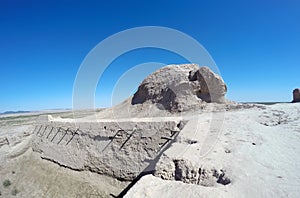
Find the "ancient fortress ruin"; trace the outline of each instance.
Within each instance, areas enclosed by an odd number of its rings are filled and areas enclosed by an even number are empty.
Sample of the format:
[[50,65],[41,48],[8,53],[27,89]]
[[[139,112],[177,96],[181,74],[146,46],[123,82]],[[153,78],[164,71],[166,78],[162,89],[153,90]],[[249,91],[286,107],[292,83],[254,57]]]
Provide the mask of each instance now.
[[[193,127],[193,116],[183,116],[179,113],[200,109],[208,103],[226,103],[225,95],[227,88],[221,77],[214,73],[207,67],[200,67],[195,64],[186,64],[184,65],[172,65],[164,67],[150,75],[142,82],[134,96],[129,99],[129,103],[124,110],[133,109],[137,116],[129,118],[86,120],[65,119],[53,118],[50,116],[41,117],[34,128],[33,150],[39,153],[42,158],[52,161],[66,167],[76,170],[87,170],[107,175],[123,180],[132,180],[142,173],[152,173],[165,179],[169,179],[180,180],[189,183],[205,184],[205,181],[199,181],[206,174],[206,178],[215,182],[222,181],[226,184],[230,182],[222,172],[215,171],[207,172],[204,168],[199,172],[188,168],[185,161],[178,159],[172,159],[173,166],[169,169],[158,167],[158,162],[165,151],[176,141],[179,134],[188,134]],[[160,112],[167,112],[172,117],[165,117],[163,113],[156,114],[151,116],[151,111],[148,117],[138,116],[140,112],[147,110],[150,106],[155,108]],[[197,139],[186,139],[186,144],[192,144],[197,143]],[[189,178],[186,176],[190,170],[192,175]]]
[[107,121],[103,120],[98,122],[76,122],[53,121],[49,115],[44,121],[37,125],[34,132],[35,136],[33,143],[33,149],[41,154],[41,157],[55,162],[66,167],[77,170],[90,170],[98,173],[105,174],[124,180],[131,180],[138,176],[141,172],[145,170],[152,161],[157,161],[156,157],[168,146],[181,130],[184,124],[182,120],[171,118],[172,119],[164,118],[142,119],[114,121]]

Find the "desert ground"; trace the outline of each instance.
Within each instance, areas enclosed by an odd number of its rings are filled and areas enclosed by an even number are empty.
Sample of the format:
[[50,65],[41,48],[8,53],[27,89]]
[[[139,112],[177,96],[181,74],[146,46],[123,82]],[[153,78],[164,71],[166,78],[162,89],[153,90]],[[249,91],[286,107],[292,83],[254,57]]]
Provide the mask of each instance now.
[[[151,174],[143,177],[127,192],[126,197],[174,197],[174,195],[192,197],[298,197],[300,193],[299,189],[300,177],[298,170],[300,166],[300,148],[299,144],[300,138],[300,104],[283,103],[271,105],[258,105],[251,108],[231,110],[224,113],[224,120],[217,140],[211,151],[202,156],[197,151],[201,150],[201,138],[204,134],[198,133],[188,134],[189,128],[181,132],[176,141],[163,155],[164,158],[176,158],[186,160],[185,170],[203,168],[209,176],[211,170],[222,170],[230,180],[229,184],[225,185],[215,182],[205,185],[201,185],[169,179],[162,179],[162,172],[156,176]],[[117,195],[128,185],[130,181],[122,181],[106,176],[88,171],[75,171],[46,160],[41,159],[37,153],[33,152],[30,145],[32,137],[33,126],[39,114],[31,115],[23,115],[1,116],[1,145],[0,149],[1,155],[1,183],[8,178],[12,184],[8,188],[1,185],[0,190],[3,197],[13,197],[12,192],[16,188],[18,197],[111,197],[110,194]],[[211,113],[201,113],[194,122],[199,122],[202,130],[206,128]],[[61,112],[54,115],[68,118],[69,112]],[[186,143],[188,139],[199,141],[194,144]]]

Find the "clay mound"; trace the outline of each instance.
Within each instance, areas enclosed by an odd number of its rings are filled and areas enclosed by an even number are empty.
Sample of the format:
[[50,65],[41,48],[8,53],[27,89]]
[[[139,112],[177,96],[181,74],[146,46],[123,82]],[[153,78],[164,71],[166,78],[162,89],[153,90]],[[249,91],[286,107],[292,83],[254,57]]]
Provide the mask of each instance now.
[[134,95],[131,101],[131,105],[142,104],[149,102],[153,103],[160,109],[167,110],[173,112],[181,112],[189,110],[198,106],[202,103],[212,102],[221,103],[225,103],[225,95],[227,91],[227,87],[221,77],[216,74],[207,67],[200,67],[196,64],[184,64],[180,65],[169,65],[158,70],[145,78]]
[[300,102],[300,88],[296,88],[298,89],[294,89],[293,92],[293,101],[291,101],[295,103],[296,102]]

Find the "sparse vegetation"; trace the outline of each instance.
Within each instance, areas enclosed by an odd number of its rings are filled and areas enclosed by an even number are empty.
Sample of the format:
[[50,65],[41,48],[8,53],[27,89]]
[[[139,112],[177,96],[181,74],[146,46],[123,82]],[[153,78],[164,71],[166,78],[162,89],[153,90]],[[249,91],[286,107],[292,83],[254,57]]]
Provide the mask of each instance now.
[[15,188],[11,191],[11,195],[16,196],[19,191]]
[[7,179],[3,182],[3,186],[6,187],[10,186],[11,185],[11,181]]

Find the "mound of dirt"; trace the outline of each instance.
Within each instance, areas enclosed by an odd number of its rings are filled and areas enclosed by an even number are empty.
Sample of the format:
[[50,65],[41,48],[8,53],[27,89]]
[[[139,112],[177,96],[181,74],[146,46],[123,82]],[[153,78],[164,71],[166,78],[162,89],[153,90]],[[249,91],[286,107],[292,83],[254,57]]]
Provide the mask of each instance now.
[[208,103],[212,102],[219,103],[225,103],[225,95],[227,91],[227,88],[222,78],[207,67],[200,67],[196,64],[183,64],[181,65],[169,65],[158,70],[145,78],[134,95],[131,101],[131,105],[142,104],[150,101],[160,109],[167,110],[173,112],[180,112],[187,111],[198,106],[202,103]]

